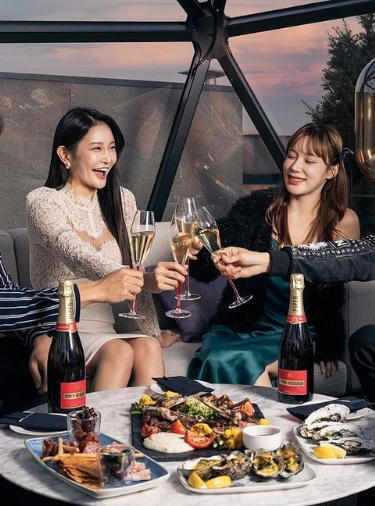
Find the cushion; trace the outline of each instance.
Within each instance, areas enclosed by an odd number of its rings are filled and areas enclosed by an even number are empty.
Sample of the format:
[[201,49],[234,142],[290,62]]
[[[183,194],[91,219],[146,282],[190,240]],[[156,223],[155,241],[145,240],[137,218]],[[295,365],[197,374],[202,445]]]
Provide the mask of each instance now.
[[[221,275],[210,283],[200,282],[190,276],[190,292],[200,294],[201,298],[196,300],[188,301],[182,300],[182,307],[192,312],[191,317],[180,319],[174,319],[175,323],[181,332],[181,340],[185,342],[195,342],[200,341],[207,329],[210,321],[217,309],[223,290],[226,285],[227,281],[226,277]],[[173,290],[161,292],[158,296],[166,310],[173,309],[176,305],[176,290]],[[156,267],[154,266],[149,266],[145,269],[150,272]]]

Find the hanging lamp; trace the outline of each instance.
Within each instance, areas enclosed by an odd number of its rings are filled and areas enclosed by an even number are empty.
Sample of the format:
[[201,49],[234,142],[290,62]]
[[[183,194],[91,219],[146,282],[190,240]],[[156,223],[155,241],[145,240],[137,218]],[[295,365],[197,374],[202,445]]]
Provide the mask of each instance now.
[[355,142],[355,151],[356,159],[362,171],[370,180],[375,181],[375,58],[364,67],[357,81],[355,91],[355,120],[354,124]]

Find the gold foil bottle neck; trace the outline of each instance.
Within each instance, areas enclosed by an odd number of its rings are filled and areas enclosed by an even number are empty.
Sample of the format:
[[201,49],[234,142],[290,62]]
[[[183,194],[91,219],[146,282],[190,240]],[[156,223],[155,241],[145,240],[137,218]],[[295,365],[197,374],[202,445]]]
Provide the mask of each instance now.
[[303,290],[305,287],[304,279],[304,275],[301,273],[293,273],[295,274],[291,274],[290,281],[290,289],[293,290]]
[[290,281],[290,298],[288,316],[294,315],[301,316],[305,314],[304,307],[303,298],[304,282],[304,278],[303,274],[299,273],[294,273],[296,274],[291,274]]
[[60,297],[66,297],[73,296],[74,293],[73,288],[73,282],[70,280],[61,280],[60,282],[59,280],[59,285],[58,292]]

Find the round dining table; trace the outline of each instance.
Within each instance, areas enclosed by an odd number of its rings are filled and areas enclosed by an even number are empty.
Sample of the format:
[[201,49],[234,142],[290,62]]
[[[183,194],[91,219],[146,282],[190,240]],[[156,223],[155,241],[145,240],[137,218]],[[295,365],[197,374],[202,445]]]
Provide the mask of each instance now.
[[[24,443],[27,438],[36,437],[17,432],[6,426],[1,426],[0,435],[0,476],[14,485],[23,493],[23,497],[29,493],[34,499],[37,493],[38,501],[34,504],[43,505],[43,499],[53,499],[75,505],[118,506],[128,504],[136,505],[147,504],[151,506],[189,506],[193,503],[197,506],[214,506],[231,503],[240,506],[260,505],[265,506],[303,506],[327,503],[342,498],[351,496],[375,486],[375,460],[367,460],[362,463],[348,464],[337,461],[337,465],[321,463],[305,456],[305,461],[317,476],[303,486],[281,490],[253,491],[244,493],[226,494],[222,492],[209,494],[189,491],[180,483],[176,469],[182,461],[158,461],[170,474],[169,478],[158,486],[129,495],[98,499],[80,491],[56,477],[41,466],[27,449]],[[90,393],[87,397],[87,404],[102,413],[102,433],[125,443],[132,443],[130,407],[132,403],[138,401],[142,395],[152,393],[149,387],[132,387],[123,389]],[[283,441],[294,440],[293,428],[301,422],[285,409],[293,406],[278,402],[277,389],[271,388],[239,385],[213,384],[215,395],[227,394],[235,402],[248,398],[259,406],[265,417],[274,425],[281,429]],[[375,441],[375,411],[365,408],[363,416],[356,421],[369,432],[370,437]],[[316,403],[334,399],[326,396],[315,394],[312,402]],[[34,409],[40,412],[47,411],[47,407],[43,405]],[[29,505],[34,503],[23,501]]]

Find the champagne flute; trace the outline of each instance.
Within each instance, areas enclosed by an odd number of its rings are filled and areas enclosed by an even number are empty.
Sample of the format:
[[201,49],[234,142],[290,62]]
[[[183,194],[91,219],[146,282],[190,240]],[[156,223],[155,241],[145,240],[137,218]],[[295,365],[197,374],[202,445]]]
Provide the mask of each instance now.
[[[193,234],[200,239],[203,244],[210,253],[213,254],[217,251],[221,250],[221,242],[218,227],[216,221],[205,207],[201,207],[193,214],[194,226]],[[227,278],[233,290],[236,297],[235,301],[231,303],[228,307],[233,308],[237,307],[251,300],[254,296],[249,295],[241,297],[231,277],[227,274]]]
[[[137,210],[137,211],[134,217],[131,229],[131,246],[133,257],[133,259],[136,270],[140,271],[145,260],[148,254],[155,235],[155,221],[154,212],[145,210]],[[119,313],[119,316],[127,318],[138,319],[143,319],[146,317],[136,312],[136,297],[132,302],[130,310],[128,313]]]
[[[197,210],[195,198],[193,197],[184,197],[178,196],[175,211],[178,214],[191,215]],[[180,296],[181,300],[197,300],[201,298],[201,294],[192,294],[190,291],[189,261],[187,257],[186,263],[187,267],[185,277],[185,292]]]
[[[184,214],[174,213],[170,224],[169,235],[170,244],[174,260],[179,264],[183,266],[185,265],[192,242],[193,223],[191,214]],[[191,312],[181,308],[181,282],[178,280],[177,295],[177,300],[175,309],[170,310],[165,313],[168,317],[177,318],[186,318],[191,316]]]

